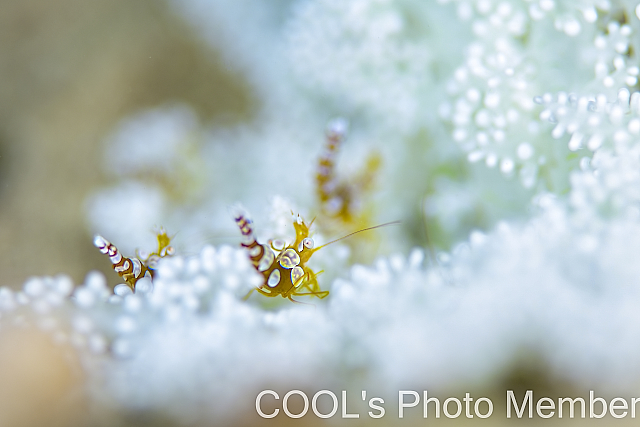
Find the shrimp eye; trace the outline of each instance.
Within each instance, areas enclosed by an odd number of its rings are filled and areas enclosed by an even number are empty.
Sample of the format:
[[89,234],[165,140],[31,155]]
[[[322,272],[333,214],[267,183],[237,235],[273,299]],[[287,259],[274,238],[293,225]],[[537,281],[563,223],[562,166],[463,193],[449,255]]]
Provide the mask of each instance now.
[[303,241],[303,244],[305,248],[309,249],[313,249],[314,245],[314,243],[313,239],[309,238],[305,238]]

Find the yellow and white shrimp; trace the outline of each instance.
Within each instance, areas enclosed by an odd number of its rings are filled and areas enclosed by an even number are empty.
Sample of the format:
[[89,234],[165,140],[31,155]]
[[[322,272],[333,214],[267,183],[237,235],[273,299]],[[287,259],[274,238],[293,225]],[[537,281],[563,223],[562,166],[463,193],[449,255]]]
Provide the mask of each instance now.
[[162,227],[157,233],[158,247],[157,251],[150,254],[142,260],[138,257],[127,258],[121,254],[117,247],[100,235],[94,237],[94,245],[104,254],[108,255],[113,265],[113,269],[121,276],[130,287],[134,291],[137,281],[144,277],[148,277],[153,278],[154,271],[160,258],[173,255],[176,251],[170,244],[171,239]]

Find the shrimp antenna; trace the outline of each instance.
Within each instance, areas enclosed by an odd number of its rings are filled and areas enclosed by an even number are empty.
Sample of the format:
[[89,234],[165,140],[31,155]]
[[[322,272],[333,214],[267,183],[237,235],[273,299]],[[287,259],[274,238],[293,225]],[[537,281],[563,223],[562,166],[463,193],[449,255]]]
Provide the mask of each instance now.
[[402,222],[400,221],[394,221],[382,224],[371,227],[366,228],[356,231],[337,239],[318,247],[314,250],[314,252],[324,247],[337,242],[341,240],[345,239],[359,233],[387,226],[400,224]]

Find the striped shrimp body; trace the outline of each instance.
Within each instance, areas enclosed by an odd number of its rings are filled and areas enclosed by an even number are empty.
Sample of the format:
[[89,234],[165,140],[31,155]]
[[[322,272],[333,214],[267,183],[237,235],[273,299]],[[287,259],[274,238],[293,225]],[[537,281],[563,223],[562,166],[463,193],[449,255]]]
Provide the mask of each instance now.
[[152,271],[137,258],[128,258],[123,256],[119,251],[116,246],[112,244],[100,235],[96,235],[94,238],[94,245],[104,254],[108,255],[113,265],[113,269],[118,273],[133,290],[137,281],[143,277],[152,277]]
[[331,213],[337,216],[348,216],[348,200],[338,196],[338,188],[337,180],[335,176],[335,160],[336,154],[345,138],[348,128],[348,122],[340,118],[332,120],[327,127],[326,134],[326,144],[324,153],[320,156],[316,178],[317,186],[317,193],[322,208],[325,213]]
[[158,250],[150,254],[141,260],[139,253],[137,257],[127,258],[120,253],[117,247],[100,235],[94,236],[94,245],[104,254],[108,255],[113,265],[113,269],[119,274],[130,287],[134,291],[137,281],[144,277],[153,278],[154,271],[160,258],[173,255],[175,252],[174,248],[170,245],[170,239],[163,228],[157,233],[158,246]]
[[[235,220],[243,236],[242,247],[247,249],[251,261],[255,268],[263,275],[264,281],[262,285],[255,289],[261,294],[270,297],[281,296],[295,302],[293,296],[315,296],[322,299],[328,296],[329,292],[320,290],[315,273],[306,264],[314,252],[320,248],[314,249],[314,241],[309,237],[309,225],[305,224],[299,216],[293,223],[296,233],[296,241],[287,247],[282,241],[271,241],[269,245],[261,244],[257,241],[253,232],[251,220],[243,213],[235,214]],[[252,289],[247,296],[251,295]]]
[[358,173],[346,179],[339,180],[336,173],[336,157],[347,135],[349,125],[347,119],[337,118],[327,124],[324,153],[320,156],[316,176],[316,190],[321,210],[324,216],[336,219],[348,226],[365,226],[368,222],[365,206],[362,206],[367,193],[371,191],[381,164],[381,158],[379,154],[375,153],[370,154],[363,169]]

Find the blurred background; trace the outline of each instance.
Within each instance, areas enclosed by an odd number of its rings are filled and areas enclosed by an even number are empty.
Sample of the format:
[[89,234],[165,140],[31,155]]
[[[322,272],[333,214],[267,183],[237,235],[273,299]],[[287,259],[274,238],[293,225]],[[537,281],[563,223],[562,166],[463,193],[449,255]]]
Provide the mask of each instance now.
[[[90,269],[102,270],[110,281],[118,282],[109,263],[94,247],[85,223],[85,199],[92,190],[107,183],[103,172],[104,138],[122,118],[140,109],[171,101],[184,101],[193,107],[204,121],[238,121],[250,115],[251,96],[241,82],[215,60],[217,56],[195,39],[190,28],[171,12],[163,1],[153,0],[128,1],[122,0],[3,0],[0,18],[0,201],[0,285],[19,289],[29,276],[68,274],[79,284]],[[86,402],[77,392],[83,381],[82,373],[69,353],[51,343],[49,338],[37,332],[5,333],[0,340],[0,396],[2,400],[0,422],[1,426],[85,425]],[[104,422],[117,422],[112,416]]]
[[[229,70],[218,56],[196,36],[193,29],[162,0],[3,0],[0,18],[0,204],[0,285],[18,289],[31,276],[69,274],[74,283],[81,283],[88,270],[102,270],[112,285],[119,282],[109,263],[94,247],[86,223],[85,203],[88,195],[109,183],[103,172],[104,139],[120,120],[140,110],[174,101],[189,104],[204,123],[231,123],[251,119],[256,101],[245,83]],[[66,352],[52,345],[41,333],[16,335],[3,334],[0,342],[0,425],[84,425],[87,404],[82,396],[76,395],[61,402],[58,396],[83,384],[83,375]],[[551,397],[585,395],[583,391],[549,378],[532,362],[533,369],[523,363],[494,381],[492,390],[477,390],[476,395],[488,396],[497,404],[492,418],[480,422],[486,425],[539,424],[540,420],[507,420],[503,418],[504,390],[512,389],[520,394],[534,388],[537,395]],[[139,414],[112,414],[101,422],[106,425],[174,425],[169,421]],[[547,420],[546,425],[591,424],[590,420],[555,419]],[[300,422],[279,418],[272,425],[324,424],[315,419]],[[474,423],[478,421],[440,419],[436,424],[454,425]],[[251,413],[245,420],[247,425],[264,422]],[[635,420],[615,420],[615,425],[627,425]],[[610,419],[592,421],[599,425],[608,425]],[[387,416],[387,424],[394,424],[395,416]],[[412,424],[423,425],[425,421],[417,418]]]
[[252,97],[243,82],[227,70],[214,52],[197,40],[191,28],[169,9],[163,0],[98,0],[89,2],[78,0],[4,0],[0,19],[0,187],[0,285],[18,289],[29,276],[68,274],[79,284],[90,269],[103,270],[111,280],[117,282],[109,264],[94,247],[85,223],[85,199],[92,190],[107,183],[104,174],[104,138],[121,119],[141,109],[173,101],[184,102],[193,107],[203,122],[223,121],[227,123],[248,118],[251,114]]

